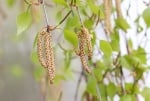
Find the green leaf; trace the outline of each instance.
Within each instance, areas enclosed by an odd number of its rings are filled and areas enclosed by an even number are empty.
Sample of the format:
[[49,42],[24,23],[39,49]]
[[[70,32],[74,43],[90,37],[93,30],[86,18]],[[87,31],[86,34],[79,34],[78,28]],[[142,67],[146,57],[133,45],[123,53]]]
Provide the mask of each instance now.
[[121,57],[121,64],[125,67],[129,69],[133,69],[135,65],[136,66],[139,62],[138,57],[137,59],[134,55],[130,54],[128,55],[124,55],[126,56]]
[[125,67],[129,69],[131,69],[137,65],[137,64],[141,65],[139,64],[145,64],[146,62],[146,54],[144,49],[140,47],[136,50],[133,50],[130,54],[123,56],[120,58],[121,62],[121,64]]
[[140,63],[144,64],[146,60],[146,57],[141,55],[138,51],[134,51],[136,52],[132,51],[134,52],[127,55],[121,57],[120,59],[121,65],[129,69],[131,69],[136,66],[138,65],[136,64],[142,64]]
[[84,21],[84,23],[85,27],[89,29],[92,29],[94,23],[91,19],[89,20],[90,19]]
[[23,71],[20,65],[14,65],[11,67],[11,71],[12,75],[18,78],[22,77],[23,75]]
[[72,29],[80,27],[80,23],[78,17],[79,16],[72,16],[67,19],[65,29]]
[[119,45],[119,34],[117,32],[113,34],[111,34],[111,46],[114,52],[115,51],[119,51],[120,46]]
[[126,42],[128,42],[129,49],[131,49],[132,51],[133,47],[132,40],[130,39]]
[[123,95],[125,96],[121,96],[119,101],[136,101],[135,97],[133,96],[135,95]]
[[104,55],[102,59],[103,59],[103,62],[107,68],[108,69],[112,68],[112,64],[113,62],[112,58],[108,57],[109,56]]
[[98,15],[99,9],[99,7],[95,5],[93,4],[95,3],[89,2],[88,3],[88,4],[91,10],[94,14]]
[[141,16],[138,16],[135,21],[137,28],[137,32],[139,33],[143,31],[143,28],[141,24],[140,25],[140,20]]
[[110,43],[104,40],[100,40],[100,48],[104,54],[105,56],[110,57],[112,53],[112,49]]
[[30,57],[32,62],[36,64],[39,62],[37,54],[37,52],[33,50]]
[[56,17],[55,17],[57,21],[61,21],[59,20],[63,19],[63,13],[60,9],[60,11],[56,11]]
[[64,67],[63,68],[62,67],[60,71],[62,72],[56,73],[56,77],[55,80],[56,78],[55,83],[59,83],[59,81],[64,80],[68,80],[73,79],[73,73],[71,69],[72,68],[68,68]]
[[150,92],[150,88],[146,87],[145,87],[143,91],[141,93],[145,100],[146,101],[150,101],[150,94],[149,96]]
[[65,74],[56,74],[54,81],[55,84],[59,84],[61,82],[59,81],[66,80],[65,76],[63,75]]
[[144,27],[143,29],[142,25],[138,24],[137,27],[137,32],[139,32],[139,33],[143,31]]
[[133,83],[125,83],[125,89],[128,94],[131,94],[132,92],[133,87]]
[[146,22],[147,27],[150,27],[150,7],[146,8],[143,12],[143,17],[145,24]]
[[121,63],[122,66],[128,68],[128,69],[132,69],[133,68],[132,65],[133,65],[132,56],[130,55],[124,55],[126,56],[122,56],[120,59]]
[[[135,85],[132,83],[125,83],[125,89],[128,94],[135,94],[139,93],[139,86],[137,85]],[[133,88],[133,84],[134,86]]]
[[88,92],[93,95],[96,96],[97,96],[96,87],[96,80],[91,77],[88,78],[87,89],[86,88],[87,92]]
[[70,66],[71,62],[72,52],[70,51],[64,51],[65,58],[64,59],[64,65],[67,70]]
[[37,41],[38,33],[37,33],[34,39],[33,46],[33,48],[35,48],[37,44]]
[[117,88],[114,83],[109,83],[107,86],[106,91],[107,89],[107,93],[111,100],[112,101],[113,101],[113,99],[115,95],[117,92]]
[[135,79],[136,77],[136,81],[137,80],[141,79],[143,76],[143,74],[146,69],[144,67],[140,66],[135,69],[136,75]]
[[101,92],[102,101],[107,101],[107,98],[106,85],[102,83],[100,85],[99,83],[100,94]]
[[64,30],[64,35],[65,39],[75,47],[79,46],[78,45],[78,39],[76,34],[72,31],[68,30]]
[[13,34],[12,36],[11,34],[11,40],[16,43],[18,43],[24,41],[25,38],[26,40],[27,35],[26,34],[22,34],[18,36],[17,34]]
[[32,19],[31,21],[31,16],[29,12],[24,12],[20,14],[19,14],[17,18],[17,35],[19,35],[26,30],[28,30],[26,29],[30,26]]
[[39,66],[37,67],[36,67],[33,73],[34,77],[37,81],[40,81],[44,73],[44,68],[40,66]]
[[96,79],[98,80],[96,81],[101,81],[103,78],[103,72],[108,68],[102,63],[104,62],[98,61],[96,63],[96,68],[94,68],[94,71],[93,69]]
[[11,7],[15,4],[16,0],[6,0],[8,6]]
[[96,68],[100,68],[101,70],[101,72],[106,70],[107,68],[105,64],[103,64],[105,63],[101,61],[97,61],[96,64]]
[[100,9],[99,14],[99,18],[103,20],[104,20],[105,16],[104,15],[104,6],[102,5],[100,5],[99,9],[100,7],[99,11]]
[[92,46],[94,46],[96,42],[96,33],[94,32],[91,33],[92,35],[93,36],[91,42],[92,40]]
[[65,6],[66,8],[67,6],[67,2],[64,0],[53,0],[54,3]]
[[132,55],[136,57],[139,63],[146,64],[146,59],[147,61],[146,57],[146,53],[144,49],[140,47],[138,49],[133,51],[132,54]]
[[[63,72],[64,70],[63,74],[66,79],[73,79],[73,73],[71,69],[72,68],[66,68],[68,69],[64,68],[62,69],[64,69]],[[64,75],[64,73],[65,73],[65,74]]]
[[128,28],[130,28],[129,24],[127,22],[123,17],[120,17],[115,20],[116,24],[116,26],[126,32]]

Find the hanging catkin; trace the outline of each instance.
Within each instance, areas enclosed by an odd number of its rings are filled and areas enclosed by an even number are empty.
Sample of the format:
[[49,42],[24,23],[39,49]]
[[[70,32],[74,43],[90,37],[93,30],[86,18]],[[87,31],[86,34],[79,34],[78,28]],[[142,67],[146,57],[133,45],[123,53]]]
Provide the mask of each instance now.
[[88,63],[87,62],[85,49],[86,47],[86,38],[84,33],[81,32],[83,31],[81,31],[77,33],[79,41],[79,50],[77,51],[77,55],[79,55],[84,69],[89,73],[91,73],[91,71],[89,67],[88,68]]
[[86,45],[88,49],[88,58],[91,59],[93,52],[91,40],[92,37],[89,32],[87,28],[83,27],[81,30],[82,34],[83,34],[85,39],[86,39]]
[[105,29],[107,34],[112,32],[111,18],[112,2],[112,0],[103,0],[104,4],[104,11],[105,17],[104,21],[105,25]]
[[55,75],[55,67],[54,58],[54,54],[52,46],[52,36],[50,32],[47,32],[47,30],[45,27],[43,30],[38,33],[37,40],[37,52],[39,60],[39,61],[43,67],[45,67],[47,70],[48,75],[49,75],[51,85],[53,83]]
[[53,62],[55,62],[54,58],[54,54],[52,46],[52,37],[51,33],[47,32],[46,33],[44,36],[44,42],[45,48],[46,58],[46,62],[48,73],[50,79],[50,83],[53,83],[55,75],[55,63]]
[[43,44],[44,44],[43,40],[43,36],[44,36],[46,32],[43,30],[39,32],[37,36],[37,51],[39,62],[40,62],[42,66],[46,68],[47,66],[45,61],[44,52],[44,48]]

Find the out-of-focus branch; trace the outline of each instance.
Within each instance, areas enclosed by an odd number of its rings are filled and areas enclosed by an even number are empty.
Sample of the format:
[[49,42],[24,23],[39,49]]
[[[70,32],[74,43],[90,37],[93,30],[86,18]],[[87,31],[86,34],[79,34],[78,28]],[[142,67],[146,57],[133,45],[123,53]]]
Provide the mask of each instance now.
[[47,93],[46,94],[47,90],[46,92],[47,84],[48,77],[47,79],[47,74],[43,75],[43,77],[41,79],[40,83],[41,87],[41,91],[42,101],[46,101],[46,97]]
[[74,101],[77,101],[79,88],[82,78],[83,74],[83,69],[82,67],[82,72],[81,72],[78,80],[76,89],[74,99]]
[[116,8],[117,13],[117,17],[122,17],[121,5],[121,1],[119,0],[115,0]]
[[58,101],[61,101],[63,94],[62,90],[59,95]]
[[105,20],[104,18],[105,28],[106,33],[108,36],[111,32],[112,34],[112,29],[111,20],[111,16],[112,4],[112,0],[105,0],[103,1],[104,3],[104,8]]
[[1,5],[0,7],[0,16],[1,14],[2,18],[6,18],[7,16],[2,7]]

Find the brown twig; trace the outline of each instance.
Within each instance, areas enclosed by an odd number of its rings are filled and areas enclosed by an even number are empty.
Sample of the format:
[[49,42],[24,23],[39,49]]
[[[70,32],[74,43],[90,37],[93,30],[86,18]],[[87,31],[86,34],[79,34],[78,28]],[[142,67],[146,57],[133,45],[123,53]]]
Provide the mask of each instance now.
[[44,15],[47,26],[48,28],[49,24],[47,13],[45,5],[45,1],[43,0],[42,0],[43,9],[44,11]]

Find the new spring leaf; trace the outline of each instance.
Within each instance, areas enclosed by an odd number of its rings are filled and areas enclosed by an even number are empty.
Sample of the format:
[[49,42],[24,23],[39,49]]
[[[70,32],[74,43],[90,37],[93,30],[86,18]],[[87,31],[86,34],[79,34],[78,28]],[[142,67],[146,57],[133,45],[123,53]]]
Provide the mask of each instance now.
[[17,35],[19,35],[26,30],[28,30],[26,29],[30,26],[31,22],[31,16],[29,12],[25,12],[21,13],[19,16],[18,14],[17,21]]

